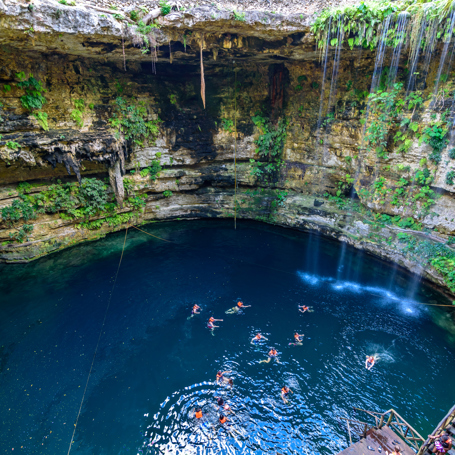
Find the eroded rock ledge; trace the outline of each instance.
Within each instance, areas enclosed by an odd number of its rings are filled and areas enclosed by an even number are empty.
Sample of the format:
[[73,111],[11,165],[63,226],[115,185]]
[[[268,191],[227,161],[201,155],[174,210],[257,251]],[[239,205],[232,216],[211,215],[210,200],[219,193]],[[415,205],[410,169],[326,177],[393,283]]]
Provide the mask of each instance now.
[[[450,162],[450,147],[444,148],[439,164],[428,159],[432,148],[414,138],[406,154],[397,154],[392,136],[387,159],[381,160],[361,143],[364,132],[361,122],[374,66],[374,51],[343,49],[336,84],[334,109],[320,118],[322,65],[310,28],[309,16],[284,16],[247,11],[244,20],[235,20],[231,12],[205,7],[174,13],[160,19],[160,27],[148,32],[148,48],[140,32],[98,11],[43,1],[30,11],[27,3],[0,2],[0,116],[0,209],[8,209],[0,225],[0,261],[13,262],[27,261],[134,224],[173,219],[233,217],[235,204],[237,216],[304,230],[316,230],[414,271],[445,289],[455,290],[453,265],[434,260],[452,252],[449,242],[455,232],[454,188],[445,179]],[[42,84],[47,124],[39,121],[36,109],[27,109],[21,99],[27,92],[21,84],[31,76]],[[442,117],[446,102],[430,106],[431,86],[422,88],[423,102],[417,117],[422,126]],[[86,179],[96,179],[97,196],[108,203],[102,210],[90,198],[79,193]],[[132,128],[115,122],[134,112],[136,125],[143,125],[148,135],[130,135]],[[201,99],[201,54],[205,76],[205,109]],[[433,202],[418,196],[427,185],[435,196]],[[415,176],[424,172],[429,183],[421,186]],[[263,149],[269,133],[276,148]],[[405,53],[397,77],[405,78]],[[21,207],[32,207],[34,216],[23,215]],[[436,63],[430,65],[429,78],[437,72]],[[261,157],[255,152],[257,148],[269,151]],[[434,62],[443,50],[437,47]],[[235,178],[239,186],[234,197]]]

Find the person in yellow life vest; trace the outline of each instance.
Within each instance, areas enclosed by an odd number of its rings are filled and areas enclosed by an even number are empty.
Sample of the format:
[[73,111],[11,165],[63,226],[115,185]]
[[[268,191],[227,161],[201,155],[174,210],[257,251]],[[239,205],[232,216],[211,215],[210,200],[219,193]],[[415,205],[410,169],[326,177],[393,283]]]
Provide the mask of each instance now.
[[281,390],[281,397],[283,400],[283,401],[285,404],[288,403],[287,397],[289,393],[293,393],[293,392],[289,387],[285,386],[283,386]]

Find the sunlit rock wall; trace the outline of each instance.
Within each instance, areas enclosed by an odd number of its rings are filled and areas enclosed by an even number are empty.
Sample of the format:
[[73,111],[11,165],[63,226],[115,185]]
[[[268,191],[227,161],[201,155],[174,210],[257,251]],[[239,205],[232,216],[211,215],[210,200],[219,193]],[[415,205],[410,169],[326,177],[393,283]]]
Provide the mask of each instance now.
[[[0,208],[9,207],[16,200],[48,194],[50,186],[81,182],[88,177],[105,181],[115,210],[77,218],[64,209],[43,212],[25,222],[32,227],[25,237],[17,237],[25,219],[3,220],[0,225],[0,260],[11,262],[26,261],[128,226],[159,220],[238,216],[305,230],[311,229],[347,242],[373,254],[395,262],[445,288],[452,286],[448,278],[409,247],[410,238],[443,246],[454,232],[454,188],[445,181],[451,161],[447,145],[438,166],[427,158],[432,151],[414,137],[407,153],[397,153],[397,145],[390,139],[387,159],[381,159],[364,145],[365,129],[362,123],[375,62],[375,52],[343,49],[336,78],[332,77],[333,51],[329,53],[325,95],[321,97],[323,64],[309,29],[309,16],[280,16],[251,12],[241,21],[233,19],[231,14],[212,7],[175,13],[160,19],[161,27],[151,34],[152,49],[142,54],[134,27],[124,27],[109,14],[42,1],[32,12],[25,3],[0,2],[0,100],[2,104],[0,130]],[[144,106],[144,119],[158,124],[158,136],[138,144],[117,134],[113,125],[119,96],[129,105]],[[277,166],[267,175],[257,175],[258,141],[264,140],[264,130],[253,118],[259,115],[271,130],[284,118],[288,123]],[[430,185],[436,195],[429,211],[413,195],[390,203],[402,177],[411,182],[425,157],[425,166],[434,177]],[[49,116],[47,132],[21,101],[25,89],[18,86],[20,72],[33,76],[43,84],[47,101],[42,110]],[[446,106],[444,99],[438,108],[429,110],[432,87],[424,85],[419,120],[422,125],[441,116]],[[384,222],[383,215],[413,218],[414,225]],[[205,82],[205,109],[201,97],[201,45]],[[155,160],[162,168],[155,180],[147,170]],[[84,100],[82,119],[77,120],[73,114],[78,100]],[[403,66],[407,57],[404,51],[397,79],[407,77]],[[438,47],[430,67],[433,74],[437,71]],[[130,201],[139,196],[144,202],[140,207]],[[331,96],[334,108],[325,112]]]

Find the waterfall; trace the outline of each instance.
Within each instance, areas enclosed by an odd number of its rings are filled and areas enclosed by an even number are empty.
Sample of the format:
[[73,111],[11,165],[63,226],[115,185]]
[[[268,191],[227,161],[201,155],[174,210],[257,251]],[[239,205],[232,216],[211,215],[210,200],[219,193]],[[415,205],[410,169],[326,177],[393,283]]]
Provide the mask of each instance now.
[[325,84],[327,69],[328,51],[330,44],[331,29],[331,25],[332,17],[329,17],[329,25],[327,35],[327,40],[324,52],[323,62],[324,62],[322,79],[321,84],[321,88],[320,103],[318,120],[317,127],[318,134],[317,139],[319,139],[319,130],[321,125],[322,119],[322,115],[325,93]]
[[387,84],[388,87],[393,87],[396,79],[399,63],[401,55],[401,51],[406,38],[406,32],[409,16],[409,14],[403,12],[399,14],[398,19],[396,26],[396,40],[394,44],[395,46],[393,51]]
[[[450,23],[449,32],[446,36],[443,50],[441,56],[438,68],[437,77],[436,76],[435,86],[433,94],[436,96],[438,91],[440,79],[443,71],[446,65],[445,64],[446,57],[453,33],[455,22],[455,8],[450,15]],[[447,73],[450,72],[453,56],[455,44],[452,47],[451,55],[449,61],[447,65]]]
[[419,37],[416,45],[416,49],[412,52],[411,56],[411,60],[412,60],[408,83],[406,91],[406,97],[412,88],[415,80],[415,72],[417,64],[419,58],[420,48],[423,36],[428,22],[425,19],[421,21],[420,26]]
[[370,91],[370,93],[374,93],[378,87],[380,78],[382,72],[382,68],[383,64],[386,47],[388,31],[389,31],[391,19],[392,15],[388,15],[382,26],[382,32],[377,51],[376,55],[375,64],[372,80]]

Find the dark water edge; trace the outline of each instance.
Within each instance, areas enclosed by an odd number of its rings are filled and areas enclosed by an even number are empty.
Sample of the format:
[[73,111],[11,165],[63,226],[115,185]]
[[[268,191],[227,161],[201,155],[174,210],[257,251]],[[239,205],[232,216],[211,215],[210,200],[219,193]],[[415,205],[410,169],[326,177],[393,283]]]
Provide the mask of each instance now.
[[[446,379],[452,377],[455,330],[448,312],[417,303],[449,303],[444,296],[395,267],[339,242],[310,234],[242,220],[234,232],[231,220],[154,223],[142,229],[175,242],[168,244],[131,229],[128,235],[125,254],[79,424],[73,453],[203,453],[252,453],[262,452],[301,453],[302,449],[327,454],[346,447],[345,433],[337,426],[336,416],[349,414],[352,405],[382,411],[393,407],[420,431],[430,432],[455,399]],[[5,453],[13,448],[22,453],[66,453],[126,233],[120,231],[94,243],[83,244],[28,264],[0,266],[0,329],[1,337],[0,375],[2,423],[0,434]],[[209,417],[214,393],[224,394],[238,411],[233,424],[241,433],[233,437],[219,431],[210,439],[191,424],[190,412],[196,403],[209,406]],[[282,364],[261,365],[257,363],[266,356],[268,345],[256,350],[248,341],[258,329],[267,336],[280,352]],[[218,388],[212,383],[217,368],[233,368],[236,386],[233,391]],[[369,377],[362,366],[364,355],[374,350],[384,357]],[[283,407],[278,392],[284,381],[297,390],[291,408]],[[244,315],[228,316],[223,312],[239,298],[253,305]],[[204,327],[208,315],[226,319],[213,338]],[[288,345],[294,330],[305,332],[307,344],[292,351]],[[296,305],[306,302],[315,308],[314,314],[298,315]],[[187,319],[192,304],[202,302],[202,317]]]

